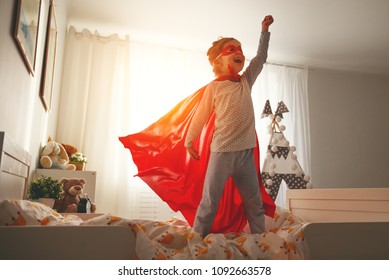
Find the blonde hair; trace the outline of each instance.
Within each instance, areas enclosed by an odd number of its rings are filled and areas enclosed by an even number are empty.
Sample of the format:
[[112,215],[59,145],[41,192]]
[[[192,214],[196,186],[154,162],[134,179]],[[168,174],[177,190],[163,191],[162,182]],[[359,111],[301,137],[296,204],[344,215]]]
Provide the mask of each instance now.
[[220,37],[218,40],[213,42],[211,47],[208,49],[207,53],[208,59],[213,68],[213,71],[217,77],[218,76],[220,75],[220,67],[214,63],[219,58],[223,48],[227,42],[234,40],[237,41],[239,41],[234,38],[230,37]]

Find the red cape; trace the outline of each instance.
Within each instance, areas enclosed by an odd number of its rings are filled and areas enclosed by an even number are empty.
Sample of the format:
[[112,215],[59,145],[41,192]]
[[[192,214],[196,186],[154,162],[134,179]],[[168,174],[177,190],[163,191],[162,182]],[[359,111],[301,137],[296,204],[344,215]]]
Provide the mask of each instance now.
[[[192,160],[184,147],[184,143],[191,120],[199,104],[206,86],[179,103],[168,113],[156,122],[141,132],[118,138],[131,152],[133,160],[138,169],[138,175],[164,201],[168,204],[173,211],[180,211],[192,227],[198,205],[201,201],[204,180],[210,152],[210,148],[214,127],[214,113],[210,118],[199,136],[193,144],[200,154],[200,161]],[[224,192],[219,204],[218,212],[213,224],[211,232],[221,233],[242,231],[247,222],[243,204],[240,195],[231,177],[226,183]],[[257,141],[257,147],[254,151],[258,177],[260,182],[259,186],[264,204],[265,214],[273,217],[275,209],[275,203],[266,192],[262,182],[259,167],[259,150]]]

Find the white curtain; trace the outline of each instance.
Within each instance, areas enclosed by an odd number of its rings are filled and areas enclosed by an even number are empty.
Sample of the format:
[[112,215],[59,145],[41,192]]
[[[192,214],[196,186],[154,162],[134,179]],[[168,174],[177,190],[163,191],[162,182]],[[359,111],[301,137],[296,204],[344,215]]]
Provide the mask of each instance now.
[[[95,202],[99,212],[107,212],[124,217],[133,218],[167,219],[174,215],[181,217],[180,213],[173,213],[150,189],[142,180],[133,176],[138,172],[132,161],[130,152],[119,142],[118,137],[123,136],[140,131],[158,119],[184,98],[188,96],[214,78],[205,53],[166,47],[146,43],[132,42],[127,38],[121,39],[115,35],[107,37],[85,30],[78,32],[72,26],[69,30],[66,45],[64,70],[62,85],[57,137],[62,143],[72,144],[88,157],[87,170],[97,171],[97,181]],[[308,113],[306,86],[306,70],[266,65],[253,91],[256,113],[259,118],[266,99],[276,102],[283,100],[295,117],[290,117],[291,124],[285,123],[288,131],[293,132],[288,138],[307,160],[300,162],[305,168],[309,168],[309,137]],[[266,147],[270,135],[259,132],[262,147]],[[265,127],[269,124],[257,118],[258,129],[262,131],[262,122]],[[303,144],[300,148],[296,142]]]
[[130,165],[130,158],[126,157],[118,143],[117,137],[122,127],[128,127],[129,119],[127,114],[130,101],[129,88],[129,38],[121,39],[118,35],[102,36],[85,29],[77,33],[74,27],[70,27],[67,36],[64,64],[57,132],[58,141],[72,145],[88,157],[87,170],[97,171],[97,181],[95,201],[97,205],[98,211],[118,213],[122,203],[128,203],[124,198],[128,189],[126,182],[130,176],[129,172],[122,167]]

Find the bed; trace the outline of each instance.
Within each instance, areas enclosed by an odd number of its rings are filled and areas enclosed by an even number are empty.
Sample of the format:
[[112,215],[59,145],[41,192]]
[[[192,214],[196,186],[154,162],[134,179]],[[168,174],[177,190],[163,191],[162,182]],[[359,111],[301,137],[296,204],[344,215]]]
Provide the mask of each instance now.
[[[289,210],[278,207],[273,218],[266,217],[266,232],[262,234],[239,233],[211,234],[204,238],[195,233],[185,221],[174,218],[168,221],[137,220],[114,216],[108,213],[100,214],[61,214],[40,203],[26,200],[25,188],[28,181],[28,176],[21,177],[19,172],[3,171],[3,158],[0,157],[1,177],[0,195],[0,259],[142,259],[288,259],[368,259],[389,258],[388,251],[379,251],[383,242],[389,244],[388,223],[384,221],[374,224],[374,232],[369,232],[371,222],[356,222],[352,224],[345,222],[332,223],[325,221],[309,221],[304,219],[304,213],[297,211],[298,215]],[[1,156],[7,153],[7,165],[20,164],[20,158],[28,157],[28,153],[23,151],[11,138],[2,133]],[[366,241],[366,237],[354,232],[370,233],[371,247],[370,253],[362,248]],[[335,251],[332,245],[333,241],[339,241]],[[23,161],[23,165],[29,169],[29,161]],[[1,180],[5,172],[8,180]],[[13,149],[3,148],[11,146],[19,148]],[[351,255],[344,254],[350,250]],[[352,240],[349,235],[355,235]]]
[[210,234],[204,239],[191,228],[185,221],[174,218],[168,221],[161,221],[128,219],[107,214],[96,215],[92,217],[70,214],[63,215],[40,203],[24,200],[3,200],[0,204],[0,259],[143,259],[153,260],[178,259],[301,259],[308,257],[303,237],[302,223],[288,211],[278,212],[276,219],[267,219],[267,226],[271,230],[262,234],[237,233],[219,234]]

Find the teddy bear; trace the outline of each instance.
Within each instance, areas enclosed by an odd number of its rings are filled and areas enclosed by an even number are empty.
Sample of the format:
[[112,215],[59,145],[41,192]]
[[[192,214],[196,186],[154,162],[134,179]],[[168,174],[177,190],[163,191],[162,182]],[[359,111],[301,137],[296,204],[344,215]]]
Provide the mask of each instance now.
[[65,149],[61,144],[49,139],[48,143],[46,145],[43,149],[41,154],[40,163],[43,168],[48,169],[53,168],[69,170],[76,170],[76,166],[73,164],[69,164],[69,158],[67,153]]
[[[62,213],[75,213],[79,212],[78,207],[81,201],[84,188],[86,183],[85,179],[73,178],[64,178],[59,181],[63,186],[63,193],[61,198],[56,199],[53,207],[57,212]],[[96,209],[96,205],[91,202],[91,213],[94,213]]]

